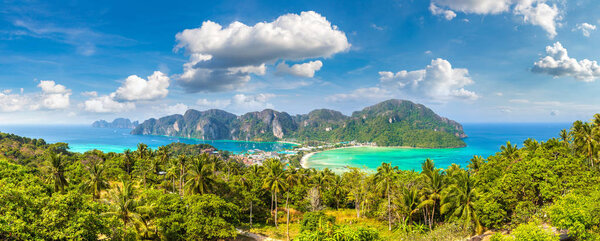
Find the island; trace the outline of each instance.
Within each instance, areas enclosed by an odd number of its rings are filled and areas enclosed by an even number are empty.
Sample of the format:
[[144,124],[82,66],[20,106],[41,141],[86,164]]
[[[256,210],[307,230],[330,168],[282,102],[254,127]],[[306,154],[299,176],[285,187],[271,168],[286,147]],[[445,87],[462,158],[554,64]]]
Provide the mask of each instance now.
[[104,120],[100,120],[96,121],[92,124],[92,127],[99,128],[110,128],[129,129],[133,129],[139,125],[139,122],[137,121],[132,122],[130,119],[122,118],[117,118],[112,121],[113,122],[108,122]]
[[221,110],[215,109],[200,111],[191,109],[182,115],[178,114],[167,116],[157,119],[148,119],[133,129],[131,133],[135,135],[161,135],[214,140],[276,141],[312,142],[316,141],[330,143],[350,142],[351,141],[379,146],[395,146],[419,148],[450,148],[463,147],[467,144],[461,139],[467,137],[460,123],[438,115],[426,106],[405,100],[391,99],[354,112],[349,117],[338,111],[327,109],[318,109],[305,114],[294,115],[270,109],[247,113],[240,116]]

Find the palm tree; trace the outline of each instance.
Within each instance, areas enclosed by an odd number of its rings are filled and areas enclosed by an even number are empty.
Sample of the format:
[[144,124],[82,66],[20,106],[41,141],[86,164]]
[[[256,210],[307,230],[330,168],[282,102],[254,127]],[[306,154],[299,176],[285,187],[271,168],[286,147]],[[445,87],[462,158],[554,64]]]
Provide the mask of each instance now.
[[286,219],[286,236],[288,241],[290,240],[289,233],[290,214],[289,209],[289,194],[292,188],[297,184],[299,184],[300,179],[298,177],[299,175],[296,169],[292,169],[292,170],[287,171],[285,175],[286,193],[286,210],[287,214]]
[[183,196],[185,195],[185,191],[183,187],[183,186],[185,182],[185,168],[188,163],[188,160],[186,156],[185,155],[181,155],[177,158],[180,168],[179,167],[180,173],[180,186],[179,184],[180,192],[181,192],[180,195]]
[[388,200],[388,228],[391,232],[391,192],[393,187],[395,183],[398,178],[398,166],[392,168],[391,163],[387,163],[383,162],[382,165],[377,168],[377,172],[375,175],[375,180],[379,188],[384,190],[386,196]]
[[573,141],[576,150],[585,154],[589,159],[589,164],[592,168],[594,165],[594,158],[596,147],[598,142],[595,137],[592,125],[588,123],[584,123],[580,121],[576,121],[573,125],[573,131],[572,131],[574,139]]
[[208,159],[204,156],[201,155],[196,158],[194,158],[192,164],[191,162],[189,173],[187,174],[189,178],[185,185],[187,192],[191,194],[203,194],[210,193],[213,189],[216,182],[214,178],[213,172],[214,168],[213,169],[214,164],[208,162]]
[[54,184],[54,192],[58,192],[59,190],[62,194],[64,191],[64,187],[68,185],[68,183],[66,179],[64,174],[65,172],[65,164],[63,156],[59,153],[50,153],[49,156],[50,167]]
[[561,143],[565,144],[566,145],[570,144],[569,143],[569,136],[568,132],[564,129],[563,128],[560,132],[560,137]]
[[175,193],[176,191],[176,180],[179,172],[177,163],[171,161],[169,166],[166,171],[165,175],[165,179],[170,180],[172,183],[172,192]]
[[93,199],[98,199],[100,196],[100,192],[108,187],[108,183],[104,176],[104,171],[105,169],[103,165],[98,163],[92,163],[87,167],[89,174],[89,179],[84,183],[84,187],[92,194]]
[[364,195],[366,191],[362,186],[365,181],[365,173],[359,169],[354,167],[349,167],[350,171],[343,174],[343,178],[346,180],[345,182],[348,188],[349,193],[348,194],[348,199],[354,202],[356,213],[357,218],[360,218],[360,205],[363,199],[364,199]]
[[467,166],[469,172],[474,172],[474,173],[478,172],[481,167],[485,162],[485,160],[483,157],[475,155],[470,161],[470,162]]
[[137,204],[134,198],[134,191],[132,183],[128,181],[123,181],[122,189],[118,184],[114,189],[109,192],[111,204],[110,211],[106,214],[115,215],[123,222],[125,227],[140,216],[136,213]]
[[518,155],[517,151],[518,151],[517,145],[512,145],[509,140],[506,145],[507,146],[501,146],[501,152],[500,154],[506,158],[511,161],[515,161]]
[[452,216],[463,220],[468,224],[475,223],[477,234],[481,233],[482,229],[478,216],[474,208],[474,203],[477,198],[477,193],[475,189],[476,182],[466,171],[455,176],[455,183],[449,188],[446,196],[444,197],[443,202],[444,203],[441,207],[441,213],[444,214],[448,213]]
[[330,190],[331,191],[336,201],[336,210],[340,209],[339,208],[339,204],[340,196],[344,193],[345,189],[345,185],[344,181],[342,177],[338,175],[335,175],[331,182],[329,191]]
[[[444,176],[440,170],[437,169],[428,175],[425,172],[425,186],[422,190],[423,194],[422,201],[418,207],[425,207],[425,213],[426,219],[424,219],[428,222],[430,230],[433,227],[433,223],[435,216],[437,206],[442,198],[442,192],[444,188],[445,184]],[[431,211],[429,214],[429,207],[431,207]]]
[[417,189],[413,187],[409,188],[402,188],[400,202],[405,217],[412,225],[412,220],[414,215],[419,211],[419,195]]
[[127,174],[131,176],[131,174],[135,165],[135,159],[132,154],[131,152],[132,151],[128,149],[124,151],[123,160],[121,167]]
[[428,158],[421,164],[422,168],[422,173],[426,175],[431,175],[435,170],[435,165],[432,159]]
[[278,212],[277,203],[277,193],[285,189],[285,182],[286,174],[280,161],[275,159],[276,160],[269,160],[265,162],[266,166],[266,176],[263,184],[263,188],[270,190],[272,194],[272,202],[275,206],[275,214],[274,218],[276,227],[278,226],[277,221]]

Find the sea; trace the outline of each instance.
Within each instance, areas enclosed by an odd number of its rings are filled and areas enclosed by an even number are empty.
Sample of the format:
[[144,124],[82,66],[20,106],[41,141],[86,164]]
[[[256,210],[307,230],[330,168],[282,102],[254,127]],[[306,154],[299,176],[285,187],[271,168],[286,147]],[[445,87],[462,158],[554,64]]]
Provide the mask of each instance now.
[[[336,172],[342,172],[349,167],[359,167],[371,171],[375,170],[383,162],[389,162],[403,170],[420,170],[421,163],[428,158],[433,159],[437,167],[446,167],[454,163],[465,167],[474,155],[479,155],[485,157],[495,154],[508,141],[521,147],[524,140],[531,138],[542,141],[558,136],[560,130],[570,128],[570,123],[467,123],[462,125],[468,137],[464,139],[467,145],[463,148],[441,149],[417,149],[374,147],[364,147],[337,149],[316,153],[307,160],[305,166],[318,169],[329,168]],[[122,152],[127,149],[135,150],[138,143],[145,143],[152,149],[174,142],[193,144],[205,143],[210,144],[220,150],[225,150],[237,153],[243,153],[255,150],[284,152],[295,144],[276,142],[257,142],[222,140],[207,140],[162,136],[138,135],[131,135],[129,129],[96,128],[86,125],[16,125],[0,126],[0,132],[11,133],[30,138],[43,138],[47,143],[64,142],[68,144],[72,152],[84,152],[95,149],[107,152]]]
[[142,135],[130,135],[131,129],[101,128],[96,128],[85,125],[10,125],[8,126],[0,126],[0,132],[8,133],[12,133],[20,136],[32,138],[42,138],[48,143],[64,142],[69,145],[70,151],[82,153],[94,149],[106,152],[112,152],[121,153],[128,149],[133,150],[137,149],[138,143],[144,143],[150,148],[155,149],[161,146],[175,142],[179,142],[189,144],[209,144],[220,150],[226,150],[235,153],[243,153],[256,150],[269,151],[284,151],[290,149],[295,145],[290,143],[276,142],[257,142],[225,140],[204,140],[192,138],[185,138],[164,136]]
[[415,149],[383,147],[363,147],[336,149],[315,153],[305,162],[305,167],[320,169],[328,168],[338,173],[347,170],[347,167],[354,167],[363,168],[368,171],[373,171],[384,162],[391,162],[392,166],[397,166],[402,170],[420,170],[422,162],[428,158],[432,159],[438,167],[445,168],[454,163],[464,168],[476,154],[485,158],[500,151],[500,147],[509,141],[521,148],[525,139],[532,138],[539,141],[545,141],[551,138],[558,137],[561,129],[570,129],[571,123],[515,123],[505,124],[495,123],[491,124],[487,123],[467,123],[462,125],[467,136],[464,140],[468,146],[462,148],[440,149]]

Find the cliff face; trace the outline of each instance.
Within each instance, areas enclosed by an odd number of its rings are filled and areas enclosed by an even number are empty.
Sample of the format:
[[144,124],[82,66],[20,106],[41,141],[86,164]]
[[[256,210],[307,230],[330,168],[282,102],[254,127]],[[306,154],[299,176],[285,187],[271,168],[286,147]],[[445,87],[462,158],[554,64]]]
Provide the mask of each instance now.
[[99,128],[115,128],[128,129],[132,129],[136,127],[139,123],[138,121],[131,122],[129,119],[122,118],[118,118],[110,122],[108,122],[104,120],[100,120],[96,121],[92,124],[92,127]]
[[388,100],[355,112],[350,116],[346,116],[335,110],[322,109],[314,110],[307,114],[291,116],[285,112],[279,112],[268,108],[262,111],[252,112],[239,116],[220,110],[213,109],[205,111],[189,110],[183,115],[174,115],[144,121],[133,130],[131,134],[146,135],[162,135],[177,136],[213,140],[275,141],[285,139],[329,141],[348,141],[375,142],[379,145],[390,146],[441,147],[452,147],[465,146],[461,138],[466,137],[461,125],[454,121],[441,117],[425,106],[404,100]]

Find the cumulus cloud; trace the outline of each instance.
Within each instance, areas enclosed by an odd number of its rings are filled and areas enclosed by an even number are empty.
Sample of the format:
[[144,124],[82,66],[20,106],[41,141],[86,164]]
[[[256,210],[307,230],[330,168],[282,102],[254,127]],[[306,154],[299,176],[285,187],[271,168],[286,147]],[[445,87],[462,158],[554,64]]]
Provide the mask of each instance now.
[[582,33],[585,37],[589,37],[591,33],[592,30],[593,32],[596,28],[596,26],[592,24],[586,23],[581,23],[576,25],[576,29],[574,30],[578,30],[582,32]]
[[104,113],[112,113],[123,112],[129,110],[135,109],[135,104],[131,102],[119,102],[115,100],[115,93],[111,93],[110,95],[106,95],[98,97],[94,97],[84,102],[84,110],[89,112]]
[[315,72],[319,70],[322,66],[323,65],[321,61],[317,60],[318,61],[312,61],[305,63],[292,65],[291,67],[284,62],[279,63],[276,68],[276,73],[279,74],[288,74],[296,76],[301,77],[311,78],[314,77]]
[[173,105],[162,104],[158,106],[153,106],[152,108],[154,111],[153,115],[154,113],[155,115],[159,112],[160,116],[178,114],[184,114],[189,108],[190,107],[182,103],[177,103]]
[[119,100],[131,101],[146,100],[153,100],[166,97],[168,93],[169,82],[170,78],[163,73],[159,71],[155,71],[153,74],[147,77],[147,80],[141,78],[136,75],[130,75],[125,81],[122,86],[117,89],[115,97]]
[[64,109],[70,106],[70,99],[71,91],[67,89],[64,85],[56,84],[54,81],[48,80],[46,81],[41,81],[38,85],[42,90],[40,105],[44,108],[49,109]]
[[205,21],[200,28],[184,30],[176,35],[177,43],[175,50],[184,49],[190,56],[190,61],[184,65],[184,73],[179,76],[179,84],[186,88],[188,92],[211,92],[231,90],[241,87],[250,80],[250,74],[264,74],[266,69],[265,64],[272,64],[279,60],[301,60],[313,58],[326,58],[349,49],[350,45],[347,40],[345,33],[339,30],[324,17],[314,11],[310,11],[299,14],[289,14],[283,15],[271,22],[261,22],[251,26],[236,21],[225,27],[210,21]]
[[335,102],[351,101],[362,100],[360,101],[369,100],[380,100],[390,98],[392,94],[388,90],[377,87],[371,87],[367,88],[360,88],[353,91],[349,93],[345,93],[337,94],[326,97],[326,101]]
[[570,76],[578,80],[587,82],[591,82],[600,77],[600,67],[596,61],[585,59],[578,61],[577,59],[569,57],[567,50],[562,46],[560,42],[556,42],[551,46],[547,46],[546,51],[547,55],[536,62],[534,64],[532,71],[538,73],[543,73],[557,77]]
[[225,108],[231,104],[231,100],[227,99],[221,100],[216,100],[212,101],[207,99],[198,99],[196,103],[200,108],[205,109],[220,109]]
[[465,99],[474,100],[479,98],[479,95],[472,91],[464,89],[465,86],[473,84],[474,82],[469,75],[468,70],[463,68],[453,68],[451,64],[446,60],[439,58],[431,61],[431,64],[424,69],[411,71],[402,70],[402,71],[395,73],[388,71],[379,72],[380,78],[380,85],[385,88],[398,89],[417,96],[428,98],[435,101],[447,101],[453,99]]
[[446,20],[452,20],[455,16],[456,18],[456,14],[455,12],[450,10],[442,9],[438,7],[433,3],[431,3],[429,9],[433,15],[443,15]]
[[10,91],[3,91],[0,95],[0,111],[3,112],[12,112],[25,110],[29,108],[31,103],[32,102],[30,98],[21,94],[11,94]]
[[[445,12],[452,10],[469,14],[479,14],[483,15],[492,14],[498,14],[508,12],[512,9],[512,13],[516,16],[522,17],[524,23],[539,26],[545,30],[550,38],[556,37],[557,22],[562,19],[558,8],[555,4],[549,5],[546,0],[431,0],[430,11],[435,15],[443,15],[446,19],[450,20],[455,17],[455,13]],[[446,9],[440,7],[445,7]]]

